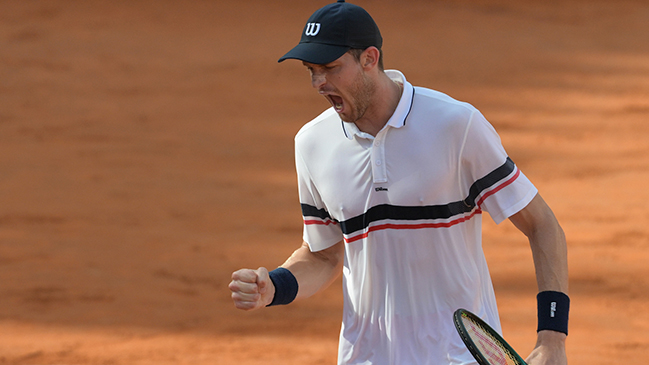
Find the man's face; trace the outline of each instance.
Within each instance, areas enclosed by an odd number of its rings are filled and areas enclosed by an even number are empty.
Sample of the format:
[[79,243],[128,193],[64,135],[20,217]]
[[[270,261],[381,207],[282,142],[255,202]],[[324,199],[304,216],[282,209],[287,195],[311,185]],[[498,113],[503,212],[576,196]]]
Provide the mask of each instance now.
[[303,62],[311,74],[312,86],[322,95],[328,100],[343,121],[352,123],[362,118],[370,105],[371,98],[374,90],[374,84],[370,78],[366,75],[360,63],[350,53],[346,53],[338,59],[330,63],[322,65],[314,64]]

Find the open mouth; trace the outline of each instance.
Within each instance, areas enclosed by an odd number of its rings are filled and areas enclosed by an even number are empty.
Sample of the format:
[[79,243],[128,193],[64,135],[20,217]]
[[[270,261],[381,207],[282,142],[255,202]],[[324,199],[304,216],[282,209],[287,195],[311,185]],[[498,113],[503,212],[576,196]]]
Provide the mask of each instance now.
[[333,107],[334,107],[335,111],[339,113],[343,111],[343,100],[341,97],[334,95],[327,95],[328,98]]

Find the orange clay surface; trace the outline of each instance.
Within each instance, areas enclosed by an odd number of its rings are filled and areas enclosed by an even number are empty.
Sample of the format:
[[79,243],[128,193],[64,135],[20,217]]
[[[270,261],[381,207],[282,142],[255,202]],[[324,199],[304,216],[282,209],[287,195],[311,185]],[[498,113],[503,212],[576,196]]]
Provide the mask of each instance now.
[[[278,64],[276,60],[297,43],[305,20],[326,1],[158,1],[0,1],[0,364],[335,364],[342,306],[340,280],[316,297],[284,307],[244,313],[233,308],[228,287],[232,271],[242,267],[277,267],[301,242],[301,215],[296,191],[292,138],[301,126],[329,105],[311,89],[307,72],[298,60]],[[568,354],[571,365],[632,364],[649,357],[649,4],[645,1],[548,0],[420,1],[358,0],[373,15],[383,31],[386,68],[400,69],[413,84],[440,90],[478,107],[497,129],[511,157],[538,187],[562,224],[569,242],[572,307]],[[534,271],[527,241],[508,221],[498,226],[485,216],[484,247],[490,263],[506,337],[525,358],[534,346],[536,320]]]

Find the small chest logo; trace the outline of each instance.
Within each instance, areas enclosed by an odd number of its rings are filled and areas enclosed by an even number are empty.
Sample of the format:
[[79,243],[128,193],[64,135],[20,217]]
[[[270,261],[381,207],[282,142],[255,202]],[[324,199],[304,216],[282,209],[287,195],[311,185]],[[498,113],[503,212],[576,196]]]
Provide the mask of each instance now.
[[374,191],[379,192],[383,191],[387,192],[388,190],[388,188],[382,187],[378,187],[374,189],[376,190]]
[[319,23],[307,23],[307,25],[305,31],[305,35],[308,36],[315,36],[318,34],[321,27],[321,24]]

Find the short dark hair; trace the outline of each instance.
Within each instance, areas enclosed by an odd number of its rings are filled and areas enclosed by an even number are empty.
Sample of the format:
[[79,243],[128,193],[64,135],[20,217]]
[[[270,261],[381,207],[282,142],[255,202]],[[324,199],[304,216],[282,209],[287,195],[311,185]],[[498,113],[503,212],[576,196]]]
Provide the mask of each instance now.
[[[358,62],[360,62],[360,58],[361,54],[367,49],[352,48],[348,51]],[[384,71],[383,57],[383,53],[382,49],[378,48],[380,53],[378,64],[380,71]]]

